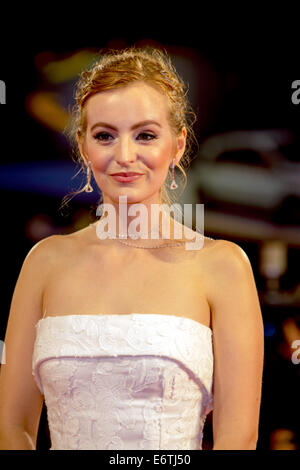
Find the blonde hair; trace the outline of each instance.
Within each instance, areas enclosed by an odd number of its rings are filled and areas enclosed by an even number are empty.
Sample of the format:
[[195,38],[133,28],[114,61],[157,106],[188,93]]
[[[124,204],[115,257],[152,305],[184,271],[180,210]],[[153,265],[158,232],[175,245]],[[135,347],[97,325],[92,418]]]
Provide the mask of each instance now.
[[[176,166],[182,173],[184,184],[181,195],[187,183],[187,178],[185,170],[190,165],[190,155],[194,143],[197,143],[192,126],[196,120],[196,116],[191,107],[187,98],[187,91],[184,83],[173,66],[167,52],[148,46],[137,48],[133,46],[127,49],[119,50],[111,49],[100,53],[100,57],[96,59],[91,68],[82,72],[78,81],[75,95],[76,103],[72,110],[70,123],[65,131],[70,138],[76,161],[81,164],[81,169],[85,170],[86,166],[79,151],[76,136],[83,138],[87,127],[85,107],[88,98],[102,91],[116,89],[137,82],[147,83],[157,88],[168,97],[169,105],[169,122],[174,135],[178,135],[184,126],[187,130],[186,147],[184,154]],[[178,200],[168,189],[170,183],[171,173],[170,169],[161,191],[161,201],[169,206]],[[76,195],[84,191],[84,187],[70,194]]]

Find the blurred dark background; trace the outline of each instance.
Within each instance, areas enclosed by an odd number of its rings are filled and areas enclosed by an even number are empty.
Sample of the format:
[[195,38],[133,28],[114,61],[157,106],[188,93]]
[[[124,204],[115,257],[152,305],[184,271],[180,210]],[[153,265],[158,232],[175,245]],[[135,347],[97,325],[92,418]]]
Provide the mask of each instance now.
[[[0,339],[4,339],[13,290],[25,256],[36,242],[55,233],[68,233],[84,227],[95,219],[95,210],[98,199],[96,192],[76,196],[63,211],[59,210],[62,198],[70,192],[83,186],[85,178],[71,157],[70,146],[62,131],[68,120],[68,110],[73,104],[73,87],[80,71],[89,65],[101,48],[151,45],[165,48],[169,53],[179,73],[188,84],[190,101],[198,116],[195,131],[200,146],[187,173],[188,184],[180,202],[205,203],[205,235],[232,241],[242,247],[250,258],[260,298],[265,330],[265,359],[258,449],[299,449],[299,364],[292,362],[293,342],[300,339],[299,307],[300,303],[299,249],[300,241],[300,187],[299,128],[300,108],[295,94],[300,74],[296,41],[282,30],[284,21],[271,27],[250,20],[247,27],[243,21],[246,13],[240,12],[239,21],[224,22],[221,29],[214,21],[203,31],[207,18],[198,16],[198,25],[158,28],[155,21],[149,29],[141,25],[138,33],[128,26],[117,30],[98,28],[94,35],[69,31],[59,36],[54,22],[44,35],[41,23],[31,37],[26,27],[18,32],[18,41],[14,43],[1,36],[1,56],[0,79],[6,84],[6,104],[0,104],[1,146],[0,181],[1,211],[2,275]],[[38,449],[48,449],[49,441],[46,413],[44,408],[39,432]],[[205,426],[204,449],[212,446],[211,414]]]

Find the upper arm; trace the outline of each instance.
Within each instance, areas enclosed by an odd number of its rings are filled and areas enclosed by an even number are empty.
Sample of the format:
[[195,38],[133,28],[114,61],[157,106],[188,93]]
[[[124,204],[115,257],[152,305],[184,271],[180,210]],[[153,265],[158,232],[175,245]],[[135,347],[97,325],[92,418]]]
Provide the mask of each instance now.
[[235,436],[237,446],[244,441],[256,444],[258,429],[264,354],[264,336],[261,309],[255,282],[251,265],[247,255],[238,245],[227,241],[223,241],[216,251],[216,257],[214,262],[213,277],[214,283],[210,293],[210,302],[212,313],[213,345],[214,351],[214,380],[213,391],[214,395],[213,428],[214,441],[225,441],[227,436]]
[[42,240],[32,247],[23,262],[14,290],[12,298],[4,343],[6,355],[6,363],[2,365],[0,379],[0,422],[1,430],[5,432],[5,427],[16,426],[24,429],[36,439],[43,400],[32,375],[32,357],[36,331],[34,327],[42,315],[42,292],[47,272],[54,261],[55,248],[60,235],[53,235]]

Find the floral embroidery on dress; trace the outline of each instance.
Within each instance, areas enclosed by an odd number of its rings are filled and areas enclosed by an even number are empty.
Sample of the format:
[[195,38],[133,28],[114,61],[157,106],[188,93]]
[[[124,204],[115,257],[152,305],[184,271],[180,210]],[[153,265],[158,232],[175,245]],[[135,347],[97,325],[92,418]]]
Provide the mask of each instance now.
[[44,318],[37,323],[32,365],[32,372],[39,388],[45,399],[51,440],[51,449],[95,449],[102,450],[183,449],[190,450],[202,448],[202,433],[206,417],[213,407],[212,385],[213,381],[213,363],[212,332],[208,327],[188,318],[169,315],[145,314],[132,313],[127,315],[70,315]]

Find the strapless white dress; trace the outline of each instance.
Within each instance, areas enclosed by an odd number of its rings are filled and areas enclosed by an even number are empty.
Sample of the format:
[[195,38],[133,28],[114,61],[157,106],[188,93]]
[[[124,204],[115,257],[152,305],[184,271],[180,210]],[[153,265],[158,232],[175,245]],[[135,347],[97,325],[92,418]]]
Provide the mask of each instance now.
[[212,387],[213,383],[213,363],[212,330],[208,327],[188,318],[169,315],[130,313],[117,315],[69,315],[43,318],[36,325],[36,334],[32,362],[32,372],[39,389],[44,396],[51,440],[51,450],[63,450],[86,449],[105,450],[109,449],[122,450],[166,449],[171,450],[202,450],[203,428],[207,414],[213,409]]

